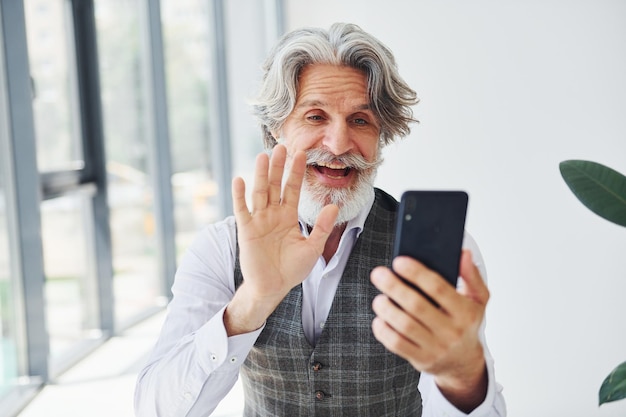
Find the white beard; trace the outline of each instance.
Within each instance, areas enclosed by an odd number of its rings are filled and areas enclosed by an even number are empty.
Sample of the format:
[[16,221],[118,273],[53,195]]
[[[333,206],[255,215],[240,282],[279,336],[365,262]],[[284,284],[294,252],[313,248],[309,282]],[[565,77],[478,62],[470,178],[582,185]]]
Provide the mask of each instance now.
[[346,188],[328,188],[325,192],[322,190],[314,191],[310,185],[305,183],[302,188],[300,198],[298,210],[299,216],[306,224],[313,226],[321,210],[328,204],[334,204],[338,206],[339,210],[338,215],[335,222],[335,226],[343,224],[356,217],[374,193],[373,180],[375,176],[375,171],[370,174],[371,179],[359,179],[359,184],[352,189]]
[[[374,193],[374,182],[378,167],[382,161],[379,150],[377,159],[373,162],[368,162],[359,156],[351,156],[351,161],[348,165],[357,169],[355,183],[349,188],[334,188],[310,182],[311,175],[307,172],[314,167],[310,167],[311,162],[315,162],[324,151],[314,150],[315,155],[310,156],[311,152],[307,152],[307,170],[303,182],[298,208],[299,216],[306,224],[313,226],[323,207],[329,204],[336,204],[339,209],[338,216],[335,222],[335,227],[355,218],[372,197]],[[353,160],[361,160],[359,162]]]

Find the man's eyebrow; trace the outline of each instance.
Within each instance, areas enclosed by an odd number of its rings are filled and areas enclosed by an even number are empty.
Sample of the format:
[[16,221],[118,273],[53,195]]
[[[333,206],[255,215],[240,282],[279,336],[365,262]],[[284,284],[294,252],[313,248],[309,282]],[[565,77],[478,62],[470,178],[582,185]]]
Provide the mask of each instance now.
[[368,103],[366,103],[355,107],[355,110],[371,110],[372,108],[370,104]]

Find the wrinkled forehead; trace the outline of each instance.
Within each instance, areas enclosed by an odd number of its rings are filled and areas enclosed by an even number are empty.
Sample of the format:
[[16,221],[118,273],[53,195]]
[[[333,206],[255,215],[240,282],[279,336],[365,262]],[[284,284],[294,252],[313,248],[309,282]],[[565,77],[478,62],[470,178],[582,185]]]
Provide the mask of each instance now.
[[328,106],[344,101],[349,101],[350,106],[357,110],[367,110],[371,108],[370,97],[368,89],[368,82],[366,74],[361,70],[346,66],[326,64],[310,64],[302,69],[298,77],[295,108],[306,106]]

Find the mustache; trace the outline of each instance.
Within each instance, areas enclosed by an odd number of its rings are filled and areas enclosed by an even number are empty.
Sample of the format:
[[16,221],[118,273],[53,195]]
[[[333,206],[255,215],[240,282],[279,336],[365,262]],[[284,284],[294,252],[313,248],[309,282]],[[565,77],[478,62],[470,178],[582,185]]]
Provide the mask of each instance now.
[[383,161],[379,151],[374,161],[369,162],[361,155],[350,153],[345,153],[340,155],[336,155],[324,149],[317,148],[305,151],[307,159],[306,160],[307,165],[318,164],[316,165],[325,164],[338,163],[346,166],[347,167],[359,170],[369,170],[378,168]]

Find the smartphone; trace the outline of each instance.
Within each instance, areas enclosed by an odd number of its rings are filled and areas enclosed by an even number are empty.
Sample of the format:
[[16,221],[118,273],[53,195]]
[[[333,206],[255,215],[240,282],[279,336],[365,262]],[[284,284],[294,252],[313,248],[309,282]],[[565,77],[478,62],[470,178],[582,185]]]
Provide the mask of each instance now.
[[397,214],[393,257],[403,255],[412,257],[418,260],[427,267],[437,272],[448,282],[455,287],[458,279],[468,200],[468,194],[463,191],[407,191],[402,195]]

